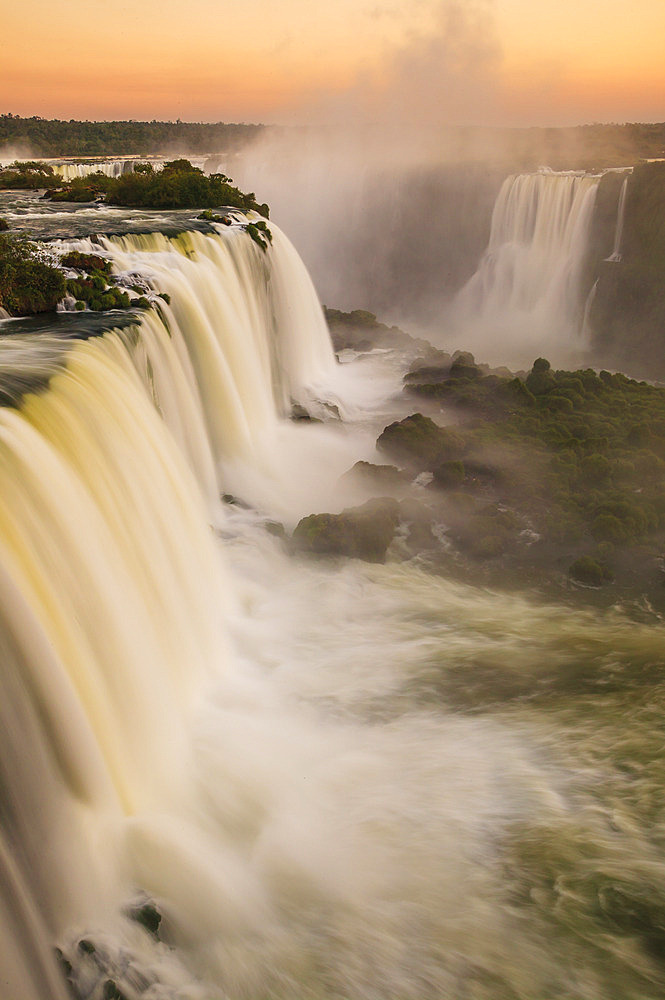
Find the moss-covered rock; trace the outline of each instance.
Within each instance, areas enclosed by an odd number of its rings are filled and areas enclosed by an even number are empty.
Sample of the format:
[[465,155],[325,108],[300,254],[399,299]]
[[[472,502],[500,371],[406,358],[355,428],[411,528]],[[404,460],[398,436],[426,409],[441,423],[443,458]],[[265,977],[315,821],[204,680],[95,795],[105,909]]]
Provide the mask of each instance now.
[[393,465],[379,465],[360,460],[347,472],[341,477],[341,481],[349,481],[365,488],[382,492],[401,492],[409,485],[410,479],[408,474]]
[[574,580],[589,586],[599,587],[613,580],[613,575],[606,565],[598,561],[587,555],[577,558],[570,567],[568,572],[570,577]]
[[435,484],[442,488],[456,488],[465,480],[465,471],[464,462],[459,461],[448,461],[441,464],[434,468],[433,473]]
[[387,426],[377,440],[377,448],[404,465],[420,470],[431,470],[445,462],[458,459],[464,451],[464,440],[461,435],[447,428],[440,427],[434,421],[420,413],[416,413]]
[[310,515],[299,522],[293,534],[293,545],[297,550],[319,555],[342,556],[357,558],[370,562],[383,562],[400,519],[399,503],[391,498],[379,498],[368,502],[358,507],[345,509],[341,514],[322,513]]

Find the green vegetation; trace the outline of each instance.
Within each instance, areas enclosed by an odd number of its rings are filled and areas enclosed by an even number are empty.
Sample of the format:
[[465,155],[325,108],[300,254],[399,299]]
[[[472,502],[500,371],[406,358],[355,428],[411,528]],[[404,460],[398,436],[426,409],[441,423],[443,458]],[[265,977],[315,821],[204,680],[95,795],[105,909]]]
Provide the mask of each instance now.
[[361,506],[344,510],[341,514],[324,513],[311,515],[302,519],[293,533],[293,543],[296,550],[323,555],[344,556],[358,558],[371,562],[383,562],[400,519],[400,506],[394,499],[382,498],[369,501]]
[[40,259],[40,252],[38,246],[27,239],[16,236],[0,235],[0,307],[13,316],[23,316],[52,311],[65,293],[65,280],[61,271]]
[[20,189],[35,190],[62,185],[62,179],[55,175],[50,165],[34,161],[17,161],[7,167],[0,169],[0,189]]
[[[5,113],[0,118],[0,145],[24,146],[40,156],[87,156],[159,153],[172,147],[193,153],[236,150],[260,136],[265,126],[244,124],[214,123],[114,121],[110,122],[49,120],[35,116],[27,118]],[[488,129],[495,155],[511,162],[511,169],[532,169],[543,163],[562,169],[622,166],[642,158],[662,156],[665,145],[665,124],[597,124],[568,128]],[[448,130],[447,140],[461,158],[468,160],[478,148],[486,159],[488,143],[483,142],[482,129],[457,128]]]
[[84,177],[78,177],[69,182],[62,181],[58,189],[54,189],[50,183],[47,187],[45,197],[56,202],[71,202],[82,203],[91,202],[104,196],[109,191],[114,179],[98,171]]
[[[187,159],[178,159],[164,164],[160,170],[154,170],[150,164],[147,169],[136,170],[114,178],[108,177],[100,172],[76,179],[59,190],[47,190],[47,197],[55,201],[88,202],[102,197],[108,204],[121,206],[162,209],[173,209],[203,207],[210,208],[224,205],[247,211],[253,210],[264,216],[269,215],[269,207],[264,204],[259,205],[253,193],[245,194],[232,184],[227,176],[219,173],[206,176],[202,170],[193,166]],[[270,238],[260,224],[253,224],[258,232],[251,237],[264,246],[265,240]]]
[[[131,307],[143,309],[153,308],[150,300],[143,294],[132,300],[127,291],[115,285],[110,262],[98,255],[81,253],[75,250],[63,256],[60,262],[64,268],[81,272],[79,277],[66,279],[66,293],[76,299],[75,310],[81,311],[87,308],[93,311],[105,311],[113,309],[127,309]],[[168,304],[170,300],[168,293],[158,293],[159,297]],[[136,285],[133,290],[142,293],[143,289]]]
[[462,421],[452,431],[417,413],[385,429],[376,445],[413,469],[429,469],[434,475],[433,488],[441,491],[450,535],[462,552],[474,559],[513,558],[546,567],[587,585],[600,586],[614,579],[623,586],[663,587],[659,560],[665,546],[665,389],[603,370],[553,371],[546,359],[538,359],[525,379],[480,374],[467,357],[463,366],[451,365],[438,381],[407,381],[406,390],[424,399],[435,400],[457,411]]
[[117,121],[109,122],[48,120],[37,116],[26,118],[4,113],[0,118],[0,145],[24,146],[33,150],[33,155],[52,157],[60,156],[143,155],[177,147],[192,153],[204,153],[215,151],[237,150],[260,134],[262,126],[254,125],[217,123],[157,122]]
[[272,234],[265,222],[260,221],[250,223],[245,227],[247,232],[250,237],[264,252],[267,251],[268,244],[272,244]]
[[385,428],[377,442],[377,448],[385,452],[391,457],[416,470],[431,470],[442,464],[457,459],[464,449],[464,439],[457,433],[446,428],[441,428],[426,416],[416,413],[400,421],[395,422]]

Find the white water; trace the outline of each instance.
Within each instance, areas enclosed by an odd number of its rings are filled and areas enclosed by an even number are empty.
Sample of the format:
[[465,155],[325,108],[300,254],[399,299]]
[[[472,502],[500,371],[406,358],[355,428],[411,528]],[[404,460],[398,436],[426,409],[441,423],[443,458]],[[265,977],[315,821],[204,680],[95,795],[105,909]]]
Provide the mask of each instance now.
[[622,258],[621,249],[624,225],[626,198],[628,183],[628,176],[623,181],[621,188],[617,212],[617,219],[613,251],[607,260],[611,262],[620,262]]
[[61,177],[67,182],[87,176],[93,173],[100,172],[110,177],[118,177],[125,173],[132,172],[136,163],[147,162],[137,159],[124,158],[112,160],[86,163],[51,163],[55,174]]
[[[80,995],[99,1000],[110,977],[130,1000],[295,1000],[426,1000],[609,996],[602,971],[615,950],[626,967],[646,970],[645,989],[623,995],[653,998],[648,965],[636,950],[605,934],[599,957],[552,935],[545,889],[521,908],[510,895],[523,870],[510,857],[511,835],[524,828],[525,850],[577,836],[584,875],[611,834],[605,806],[593,797],[603,767],[562,748],[550,754],[544,730],[525,709],[475,715],[457,711],[439,685],[443,677],[472,677],[475,666],[535,689],[586,658],[609,677],[639,648],[649,663],[661,654],[660,632],[630,629],[617,616],[608,632],[594,616],[481,593],[425,574],[413,566],[304,563],[288,556],[256,510],[223,509],[217,496],[239,469],[286,461],[285,437],[300,452],[300,489],[362,456],[364,415],[356,406],[358,424],[293,426],[280,419],[287,399],[339,392],[338,376],[302,266],[279,238],[266,256],[243,233],[231,230],[217,236],[129,237],[104,244],[119,270],[133,270],[173,296],[171,304],[133,328],[74,345],[45,392],[0,415],[0,640],[2,644],[0,898],[0,960],[9,1000],[65,1000],[50,950],[58,942],[73,962]],[[659,879],[663,868],[644,838],[626,822],[605,863],[644,881],[646,864]],[[122,916],[123,907],[141,890],[153,896],[165,920],[160,945]],[[95,942],[92,958],[76,946],[81,935]],[[557,904],[565,911],[570,895],[565,879]],[[267,482],[255,471],[246,484]]]
[[453,323],[469,337],[468,346],[482,353],[483,358],[508,364],[522,364],[532,361],[538,352],[551,351],[559,358],[579,346],[586,290],[582,284],[589,231],[599,177],[569,173],[540,172],[534,174],[514,175],[505,180],[494,207],[489,244],[476,272],[458,295],[453,310]]

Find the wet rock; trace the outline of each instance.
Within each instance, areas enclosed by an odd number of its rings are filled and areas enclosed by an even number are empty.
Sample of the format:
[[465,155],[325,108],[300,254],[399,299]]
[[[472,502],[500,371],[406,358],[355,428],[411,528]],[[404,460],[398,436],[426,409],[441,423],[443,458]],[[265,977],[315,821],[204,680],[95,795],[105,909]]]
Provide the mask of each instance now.
[[470,352],[459,351],[454,353],[450,369],[450,377],[457,379],[476,379],[480,377],[482,373],[480,368],[476,363],[474,357]]
[[127,997],[121,991],[113,980],[109,979],[104,984],[102,995],[102,1000],[127,1000]]
[[465,467],[463,462],[458,460],[445,462],[433,469],[433,480],[436,486],[444,489],[458,487],[464,481],[465,475]]
[[344,556],[361,559],[370,562],[383,562],[388,548],[394,537],[400,518],[399,504],[395,499],[386,497],[371,500],[360,506],[346,509],[340,514],[323,513],[310,515],[299,522],[293,534],[293,545],[297,550],[321,555]]
[[411,499],[405,499],[400,504],[399,510],[401,523],[407,527],[406,545],[411,554],[415,554],[435,548],[439,543],[432,530],[433,514],[429,507],[417,500]]
[[312,416],[306,408],[299,403],[293,403],[291,411],[291,420],[298,422],[310,422],[321,423],[322,421],[318,418]]
[[387,426],[377,440],[377,448],[401,463],[420,471],[431,470],[445,462],[459,459],[464,450],[464,442],[461,436],[448,428],[441,428],[429,418],[419,413],[415,413],[404,419],[393,423]]
[[404,382],[408,384],[439,384],[447,380],[450,376],[450,358],[448,362],[441,365],[418,367],[408,372],[404,377]]
[[341,477],[341,481],[350,481],[369,489],[375,489],[385,492],[400,491],[408,487],[410,480],[410,476],[393,465],[379,465],[363,461],[359,461]]
[[132,920],[146,929],[155,939],[159,940],[159,929],[162,917],[153,901],[146,899],[129,907],[126,911],[127,916]]

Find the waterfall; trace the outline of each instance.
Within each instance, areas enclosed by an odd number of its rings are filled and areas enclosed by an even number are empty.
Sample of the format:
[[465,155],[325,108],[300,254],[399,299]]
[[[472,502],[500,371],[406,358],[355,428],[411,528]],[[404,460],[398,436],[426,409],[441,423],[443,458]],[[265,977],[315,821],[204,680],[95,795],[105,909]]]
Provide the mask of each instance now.
[[[220,233],[132,236],[104,240],[101,250],[115,266],[172,297],[132,326],[58,350],[29,339],[3,353],[4,365],[52,372],[47,390],[25,395],[18,409],[0,408],[0,649],[2,656],[0,799],[0,961],[13,995],[25,1000],[64,1000],[51,945],[72,926],[113,922],[142,878],[118,861],[124,850],[116,832],[132,817],[165,813],[176,817],[191,797],[186,778],[189,754],[186,732],[197,691],[225,665],[224,617],[229,592],[210,527],[225,523],[220,496],[223,458],[239,454],[248,462],[271,446],[273,432],[294,399],[309,400],[335,368],[328,332],[309,277],[286,237],[273,227],[273,245],[265,253],[239,228],[220,227]],[[160,820],[159,849],[173,851],[183,831]],[[131,836],[148,852],[156,834],[136,821]],[[100,252],[100,244],[78,240],[60,246]]]
[[136,163],[146,162],[138,159],[125,158],[113,160],[87,163],[52,163],[54,173],[63,178],[64,181],[69,182],[75,179],[84,177],[99,171],[109,177],[117,177],[133,171]]
[[620,262],[622,258],[621,252],[621,247],[625,216],[625,208],[628,183],[628,177],[625,177],[622,184],[618,203],[617,218],[613,251],[611,255],[606,260],[610,262]]
[[458,324],[491,348],[492,340],[501,340],[501,347],[526,352],[526,359],[541,346],[565,346],[575,342],[581,330],[585,292],[583,280],[590,224],[599,180],[597,176],[542,171],[533,174],[515,175],[505,179],[494,207],[488,246],[475,274],[458,294],[454,310]]

